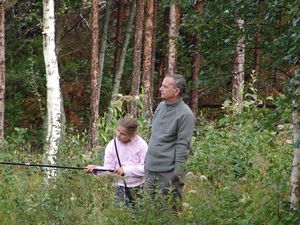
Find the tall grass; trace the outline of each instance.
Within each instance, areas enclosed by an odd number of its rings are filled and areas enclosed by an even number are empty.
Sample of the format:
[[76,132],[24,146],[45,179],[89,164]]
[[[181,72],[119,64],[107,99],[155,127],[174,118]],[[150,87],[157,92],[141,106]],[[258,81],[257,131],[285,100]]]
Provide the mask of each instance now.
[[[93,176],[81,171],[59,170],[57,178],[48,184],[44,184],[44,171],[39,168],[0,165],[0,224],[8,225],[31,224],[35,225],[50,224],[73,225],[106,224],[119,225],[144,224],[150,225],[163,224],[201,224],[272,224],[300,224],[300,212],[294,212],[289,210],[289,196],[292,146],[289,141],[292,137],[290,126],[284,123],[290,119],[285,106],[274,110],[254,107],[239,114],[230,113],[220,120],[213,122],[200,118],[191,146],[191,155],[188,162],[190,172],[185,179],[183,203],[183,210],[179,214],[170,211],[168,205],[158,195],[154,200],[146,196],[138,201],[135,208],[115,207],[114,200],[114,183],[116,178],[111,176]],[[102,164],[103,158],[103,151],[105,144],[114,134],[114,128],[102,129],[102,148],[88,152],[86,148],[88,139],[85,133],[75,135],[71,134],[67,135],[61,146],[57,162],[62,165],[84,166],[90,163]],[[20,151],[18,143],[24,144],[24,140],[15,140],[12,144],[6,141],[2,143],[1,161],[32,161],[37,163],[42,162],[43,156],[39,153],[33,153],[24,149]],[[147,140],[149,136],[149,122],[142,123],[143,118],[139,118],[141,133]],[[24,136],[13,136],[20,139]]]

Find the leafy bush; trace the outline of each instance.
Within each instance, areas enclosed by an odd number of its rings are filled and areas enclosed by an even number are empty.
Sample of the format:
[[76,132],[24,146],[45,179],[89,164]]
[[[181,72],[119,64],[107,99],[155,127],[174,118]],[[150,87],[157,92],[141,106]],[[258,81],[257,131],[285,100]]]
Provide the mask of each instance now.
[[[0,169],[0,218],[1,224],[7,225],[22,224],[119,224],[186,224],[190,225],[211,224],[299,224],[300,220],[299,212],[289,211],[289,191],[290,171],[292,147],[289,143],[292,138],[289,124],[278,124],[289,120],[287,110],[283,107],[277,107],[276,111],[254,106],[250,109],[240,113],[229,113],[223,118],[215,122],[210,122],[201,117],[192,142],[191,155],[188,162],[190,171],[185,180],[183,203],[183,210],[177,214],[172,211],[167,201],[159,196],[152,198],[145,196],[137,202],[135,208],[115,207],[114,198],[115,177],[109,176],[92,176],[81,171],[59,170],[57,178],[47,184],[44,179],[44,171],[39,168],[31,168],[2,165]],[[117,118],[123,113],[122,106],[115,113],[108,128],[104,125],[105,118],[101,118],[101,150],[86,151],[88,140],[86,132],[74,136],[73,131],[68,132],[61,146],[58,156],[58,164],[84,167],[88,163],[103,164],[103,149],[108,140],[114,135]],[[20,146],[26,146],[26,130],[17,130],[19,135],[10,137],[11,142],[1,143],[5,147],[0,158],[7,161],[30,161],[38,163],[43,162],[43,155],[37,152],[19,151]],[[143,137],[149,135],[149,124],[142,116],[138,119]]]
[[289,184],[292,147],[289,143],[292,138],[289,125],[278,125],[278,121],[270,114],[276,114],[283,115],[281,111],[274,112],[263,108],[253,107],[240,113],[227,114],[223,119],[200,128],[202,135],[197,137],[193,144],[195,150],[189,161],[190,170],[197,175],[190,178],[186,188],[193,190],[196,194],[191,195],[187,190],[186,199],[190,206],[191,215],[189,221],[201,221],[196,224],[289,224],[293,221],[300,221],[299,214],[290,212],[289,207]]

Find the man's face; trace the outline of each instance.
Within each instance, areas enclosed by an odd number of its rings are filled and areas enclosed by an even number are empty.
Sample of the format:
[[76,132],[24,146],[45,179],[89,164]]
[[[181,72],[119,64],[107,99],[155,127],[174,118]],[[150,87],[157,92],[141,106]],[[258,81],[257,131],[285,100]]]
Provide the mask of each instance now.
[[131,141],[132,135],[129,135],[127,129],[120,125],[118,126],[117,127],[116,133],[117,139],[121,142],[122,142],[126,143]]
[[160,90],[161,94],[161,98],[167,102],[176,102],[178,100],[179,96],[180,89],[175,87],[175,82],[173,78],[171,77],[165,77],[159,90]]

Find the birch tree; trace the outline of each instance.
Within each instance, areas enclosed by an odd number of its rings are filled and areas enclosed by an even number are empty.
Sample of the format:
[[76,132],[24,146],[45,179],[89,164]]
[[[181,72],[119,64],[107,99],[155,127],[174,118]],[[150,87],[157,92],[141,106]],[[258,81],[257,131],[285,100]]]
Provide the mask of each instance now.
[[153,34],[154,4],[154,0],[146,0],[145,25],[144,24],[145,28],[144,27],[145,33],[144,47],[143,60],[143,77],[144,83],[143,81],[144,95],[145,95],[143,104],[144,106],[144,111],[149,112],[148,118],[152,116],[152,93],[151,95],[152,78],[153,74],[152,73],[152,55],[153,47],[152,49],[153,41]]
[[300,198],[300,99],[300,69],[299,69],[295,71],[295,76],[292,80],[293,92],[293,113],[292,115],[293,119],[293,123],[294,145],[294,150],[292,166],[291,181],[291,194],[290,198],[291,204],[291,208],[295,210],[299,208]]
[[237,20],[236,18],[236,25],[242,35],[239,38],[236,45],[234,62],[234,66],[232,74],[232,93],[233,101],[236,106],[238,111],[242,110],[242,106],[244,87],[244,68],[245,56],[245,52],[244,33],[243,35],[244,29],[244,21],[242,18],[238,18]]
[[[54,0],[43,0],[43,50],[45,63],[47,82],[47,124],[46,147],[45,152],[48,163],[54,164],[56,160],[56,155],[58,151],[61,135],[61,106],[62,97],[60,87],[60,75],[59,75],[55,43],[55,13]],[[47,178],[55,177],[56,173],[55,168],[47,171]]]
[[177,44],[178,29],[180,14],[180,10],[178,5],[174,4],[172,4],[170,8],[169,19],[169,27],[168,54],[168,64],[167,68],[168,68],[167,72],[168,74],[172,74],[175,73],[176,69],[177,49],[176,43]]
[[91,25],[92,31],[91,64],[90,74],[91,78],[91,86],[90,109],[90,132],[89,130],[90,148],[92,149],[98,145],[99,119],[99,100],[100,96],[99,87],[99,54],[99,26],[98,22],[99,18],[99,7],[98,0],[93,0],[92,3],[92,27]]
[[292,47],[289,51],[289,59],[292,61],[296,68],[294,77],[291,81],[293,101],[293,119],[294,149],[292,168],[291,179],[291,194],[290,198],[291,204],[291,208],[294,210],[300,210],[300,58],[299,60],[300,51],[299,46],[300,42],[299,35],[297,36],[295,32],[299,33],[300,19],[299,14],[300,6],[298,3],[297,6],[293,7],[290,12],[290,17],[293,18],[293,26],[291,26],[289,30],[289,34],[292,39]]
[[5,0],[1,0],[0,3],[0,140],[4,140],[4,115],[5,109],[4,111],[5,101]]
[[[144,0],[136,0],[136,4],[137,4],[136,8],[135,25],[134,46],[133,67],[132,76],[131,91],[131,95],[135,97],[139,95],[140,86],[141,72],[141,63],[142,49],[143,33],[144,11]],[[137,114],[137,110],[136,105],[134,101],[130,104],[130,113],[134,116],[138,115]]]

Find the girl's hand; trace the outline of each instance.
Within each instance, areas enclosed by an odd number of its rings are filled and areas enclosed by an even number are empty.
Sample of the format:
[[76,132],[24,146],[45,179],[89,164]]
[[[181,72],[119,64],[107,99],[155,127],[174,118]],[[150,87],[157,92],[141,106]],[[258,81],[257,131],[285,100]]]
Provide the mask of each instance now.
[[84,171],[88,172],[89,173],[95,173],[94,169],[96,169],[96,165],[89,165],[85,167]]
[[119,175],[124,176],[124,171],[122,167],[118,167],[114,172],[118,174]]

